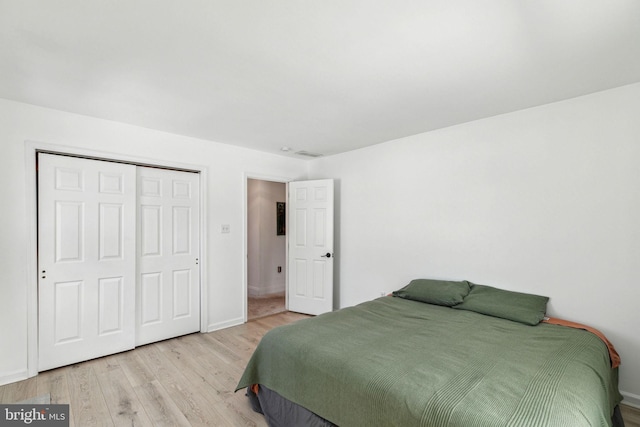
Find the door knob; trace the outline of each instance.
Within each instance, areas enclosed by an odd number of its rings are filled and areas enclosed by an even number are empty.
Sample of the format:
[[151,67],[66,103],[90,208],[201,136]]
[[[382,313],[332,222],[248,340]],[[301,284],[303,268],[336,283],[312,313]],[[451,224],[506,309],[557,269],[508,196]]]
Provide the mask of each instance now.
[[328,252],[324,255],[321,255],[321,257],[331,258],[332,254]]

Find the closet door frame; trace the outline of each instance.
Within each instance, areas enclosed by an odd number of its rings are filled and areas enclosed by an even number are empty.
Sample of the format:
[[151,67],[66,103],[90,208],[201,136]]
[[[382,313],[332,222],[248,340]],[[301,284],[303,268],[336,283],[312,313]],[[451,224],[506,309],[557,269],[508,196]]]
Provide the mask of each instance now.
[[[27,377],[32,377],[38,375],[38,257],[37,172],[37,153],[44,153],[64,155],[99,160],[112,161],[142,166],[168,168],[182,171],[199,173],[200,181],[200,260],[207,260],[206,234],[207,202],[206,197],[207,191],[208,171],[206,166],[202,165],[180,163],[175,161],[142,157],[128,155],[33,141],[25,141],[25,168],[26,172],[25,183],[26,205],[28,233],[27,251],[25,255],[26,269],[27,305]],[[206,262],[200,262],[200,332],[207,332],[208,318],[208,302],[207,288],[201,284],[207,283],[207,273]]]

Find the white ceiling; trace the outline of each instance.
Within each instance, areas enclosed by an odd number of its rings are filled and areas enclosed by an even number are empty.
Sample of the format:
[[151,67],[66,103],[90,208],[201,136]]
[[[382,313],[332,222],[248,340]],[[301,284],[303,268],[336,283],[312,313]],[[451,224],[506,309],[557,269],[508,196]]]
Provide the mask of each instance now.
[[636,0],[277,0],[0,0],[0,97],[8,99],[279,154],[281,146],[329,155],[460,123],[582,95],[640,81],[640,1]]

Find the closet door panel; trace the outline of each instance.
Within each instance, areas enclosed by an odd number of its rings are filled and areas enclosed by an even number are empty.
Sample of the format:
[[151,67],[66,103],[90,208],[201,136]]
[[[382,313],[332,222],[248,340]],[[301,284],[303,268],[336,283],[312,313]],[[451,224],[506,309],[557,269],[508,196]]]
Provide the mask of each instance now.
[[200,331],[200,297],[199,252],[199,175],[194,173],[143,167],[137,169],[138,178],[139,246],[137,303],[138,307],[136,327],[136,346],[190,333]]
[[39,292],[39,370],[45,370],[74,363],[133,348],[135,343],[136,224],[135,220],[136,198],[136,166],[41,153],[38,157],[38,224]]

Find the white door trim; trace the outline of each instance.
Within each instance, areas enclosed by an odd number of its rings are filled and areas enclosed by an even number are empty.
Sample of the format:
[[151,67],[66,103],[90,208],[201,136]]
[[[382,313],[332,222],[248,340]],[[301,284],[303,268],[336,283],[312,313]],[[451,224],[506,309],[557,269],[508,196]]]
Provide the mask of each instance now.
[[[243,285],[242,289],[243,309],[243,323],[246,323],[248,319],[248,244],[248,180],[251,179],[274,182],[283,183],[286,185],[286,191],[288,195],[288,183],[297,179],[296,178],[277,176],[273,176],[249,172],[244,174],[243,199],[243,255]],[[288,276],[285,283],[285,306],[288,310]],[[287,263],[288,261],[288,245],[285,246],[285,271],[288,271]],[[287,211],[286,218],[287,223],[286,227],[288,230],[288,222],[289,216]]]
[[201,308],[200,331],[206,333],[208,322],[208,297],[207,287],[201,284],[207,283],[207,211],[207,195],[208,169],[205,165],[188,164],[167,160],[127,155],[118,153],[99,151],[77,147],[26,140],[25,145],[25,185],[27,224],[27,251],[25,258],[27,289],[27,377],[32,377],[38,374],[38,319],[37,232],[38,228],[37,207],[37,182],[36,159],[38,152],[44,152],[128,163],[143,166],[161,167],[187,171],[198,172],[200,176],[200,252],[202,262],[200,264],[200,300]]

